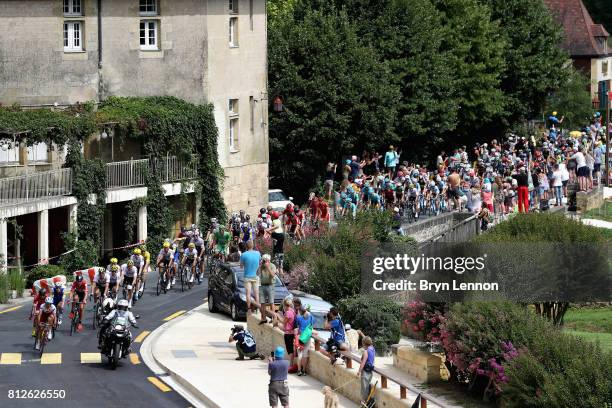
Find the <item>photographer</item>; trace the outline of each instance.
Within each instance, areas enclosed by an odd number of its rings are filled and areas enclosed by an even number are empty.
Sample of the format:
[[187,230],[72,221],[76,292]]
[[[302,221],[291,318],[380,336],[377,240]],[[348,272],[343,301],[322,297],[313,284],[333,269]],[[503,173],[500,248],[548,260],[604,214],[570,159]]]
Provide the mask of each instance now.
[[339,315],[338,310],[334,307],[332,307],[326,317],[324,326],[326,330],[331,330],[331,335],[325,347],[330,357],[332,364],[334,363],[336,359],[340,357],[340,351],[345,351],[349,349],[346,339],[345,327]]
[[256,352],[256,345],[255,340],[252,334],[241,325],[235,325],[231,330],[231,334],[229,338],[229,343],[236,341],[236,347],[239,356],[235,359],[239,361],[244,360],[246,356],[252,360],[256,358],[264,359],[264,356]]

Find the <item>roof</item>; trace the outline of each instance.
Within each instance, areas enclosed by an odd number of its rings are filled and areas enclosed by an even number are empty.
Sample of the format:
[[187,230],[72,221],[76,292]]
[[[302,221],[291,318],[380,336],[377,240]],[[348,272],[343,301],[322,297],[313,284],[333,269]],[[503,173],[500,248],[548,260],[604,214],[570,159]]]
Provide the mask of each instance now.
[[596,24],[592,19],[588,11],[581,0],[544,0],[545,4],[549,7],[556,21],[563,26],[565,36],[563,46],[569,52],[571,57],[598,57],[608,55],[606,44],[609,34],[601,24]]

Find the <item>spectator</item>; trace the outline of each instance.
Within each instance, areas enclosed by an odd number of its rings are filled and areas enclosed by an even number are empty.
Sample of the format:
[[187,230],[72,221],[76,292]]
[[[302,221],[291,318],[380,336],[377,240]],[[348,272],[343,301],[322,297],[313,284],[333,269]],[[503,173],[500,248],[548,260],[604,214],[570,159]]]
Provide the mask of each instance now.
[[354,352],[358,351],[359,347],[359,340],[365,335],[359,330],[353,329],[350,324],[345,324],[345,332],[347,343],[349,347],[349,351]]
[[240,262],[240,253],[237,246],[233,244],[231,244],[229,250],[229,254],[227,258],[228,263],[229,262]]
[[587,179],[589,171],[589,167],[587,165],[586,159],[582,150],[584,150],[581,148],[574,149],[574,153],[570,158],[576,160],[576,172],[580,189],[580,191],[587,191]]
[[388,152],[386,152],[384,161],[386,170],[389,176],[389,177],[393,177],[397,163],[399,163],[399,159],[400,155],[395,149],[393,145],[391,145]]
[[558,164],[553,165],[552,186],[555,192],[556,206],[562,206],[562,196],[563,198],[562,190],[563,184],[562,180],[563,176]]
[[[348,350],[348,345],[346,342],[345,328],[336,307],[332,307],[326,317],[324,327],[327,330],[331,330],[331,334],[326,346],[327,353],[331,352],[334,347],[341,351]],[[332,364],[335,360],[335,356],[330,353],[330,358],[332,359]]]
[[289,361],[283,359],[284,355],[283,347],[277,346],[274,352],[274,356],[269,358],[268,371],[270,378],[268,389],[269,403],[271,408],[277,407],[279,401],[284,408],[289,408],[289,389],[287,380],[289,365]]
[[528,180],[525,168],[521,167],[518,172],[512,177],[516,180],[518,187],[518,208],[519,212],[525,213],[529,212],[529,197]]
[[277,321],[283,322],[283,328],[285,348],[290,362],[290,366],[294,366],[294,359],[295,355],[294,344],[295,335],[294,334],[296,316],[291,296],[287,296],[283,301],[283,307],[282,314],[277,313],[276,316]]
[[325,182],[324,184],[325,198],[330,201],[333,188],[334,180],[337,169],[337,164],[332,162],[328,162],[325,175]]
[[260,289],[259,287],[260,294],[259,298],[261,299],[261,320],[259,324],[261,325],[267,322],[267,317],[266,312],[268,305],[270,308],[270,312],[274,313],[275,286],[275,282],[277,274],[276,266],[271,263],[271,256],[265,253],[262,257],[262,263],[260,269]]
[[375,358],[375,351],[372,340],[369,336],[366,336],[363,341],[363,350],[360,367],[357,374],[361,379],[361,396],[362,406],[368,407],[373,406],[372,401],[368,400],[371,389],[371,382],[373,374]]
[[478,215],[478,219],[480,219],[481,229],[482,231],[486,231],[488,228],[489,223],[491,222],[489,209],[487,207],[483,207],[480,211]]
[[261,260],[261,255],[259,251],[253,249],[254,245],[252,239],[246,242],[247,251],[240,256],[240,264],[244,269],[244,282],[246,293],[247,313],[250,313],[251,309],[251,293],[254,293],[256,304],[259,304],[259,292],[258,288],[259,284],[259,280],[257,273]]
[[298,376],[306,375],[306,370],[308,366],[309,351],[310,351],[312,339],[312,331],[314,323],[314,319],[312,315],[309,311],[309,306],[302,306],[300,299],[297,298],[293,300],[295,309],[300,311],[300,315],[296,319],[296,326],[294,330],[297,342],[296,346],[298,355]]
[[238,354],[236,360],[240,361],[245,359],[246,356],[252,360],[256,358],[264,359],[264,356],[256,352],[256,343],[254,338],[251,332],[247,330],[241,325],[236,325],[232,328],[232,332],[229,338],[230,343],[236,341],[236,347]]

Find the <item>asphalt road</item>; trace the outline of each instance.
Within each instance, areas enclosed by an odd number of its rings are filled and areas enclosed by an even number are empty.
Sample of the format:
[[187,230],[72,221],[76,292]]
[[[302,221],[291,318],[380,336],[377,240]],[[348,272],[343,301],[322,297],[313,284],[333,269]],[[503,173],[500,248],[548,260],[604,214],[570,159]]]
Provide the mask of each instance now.
[[[84,330],[70,337],[67,312],[55,338],[46,347],[43,362],[34,350],[31,332],[32,322],[28,320],[31,304],[27,303],[18,309],[0,314],[0,407],[110,407],[123,406],[131,408],[138,407],[174,407],[186,408],[191,405],[172,389],[164,388],[165,383],[160,382],[141,360],[139,350],[144,334],[138,343],[132,345],[133,355],[138,357],[122,359],[115,372],[108,367],[106,357],[101,355],[101,362],[82,362],[83,357],[99,358],[96,333],[92,328],[92,306],[90,301],[86,306]],[[133,312],[140,315],[138,322],[139,328],[131,328],[133,338],[144,332],[153,330],[164,323],[164,319],[183,311],[187,311],[203,303],[206,293],[206,281],[183,293],[176,287],[166,294],[155,295],[156,274],[152,272],[148,278],[145,294],[141,300],[134,305]],[[18,389],[20,395],[30,390],[63,390],[66,397],[57,399],[49,398],[11,398]],[[91,357],[82,353],[94,353]]]

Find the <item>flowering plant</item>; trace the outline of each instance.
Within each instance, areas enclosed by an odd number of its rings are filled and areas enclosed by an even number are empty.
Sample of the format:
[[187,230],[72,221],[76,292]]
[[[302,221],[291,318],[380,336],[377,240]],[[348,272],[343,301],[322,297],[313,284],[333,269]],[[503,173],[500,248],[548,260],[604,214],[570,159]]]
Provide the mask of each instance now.
[[444,319],[444,315],[432,305],[419,301],[412,301],[407,303],[405,310],[405,323],[420,340],[436,343],[441,343],[441,338],[440,326]]

